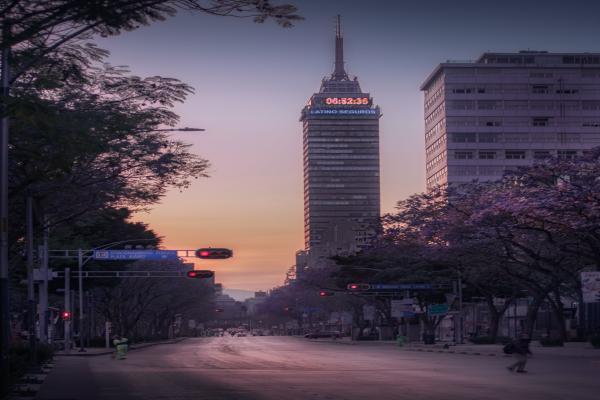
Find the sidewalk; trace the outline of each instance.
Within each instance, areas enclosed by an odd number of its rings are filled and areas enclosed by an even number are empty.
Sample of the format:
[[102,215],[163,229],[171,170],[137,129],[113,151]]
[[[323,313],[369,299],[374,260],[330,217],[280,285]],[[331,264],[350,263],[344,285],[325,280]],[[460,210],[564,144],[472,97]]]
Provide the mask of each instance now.
[[[402,346],[398,346],[397,341],[352,341],[347,337],[335,340],[329,338],[319,339],[302,339],[314,342],[324,342],[348,345],[371,346],[394,346],[405,351],[417,351],[443,353],[473,355],[481,355],[507,357],[511,357],[503,353],[503,345],[499,344],[483,345],[465,344],[453,345],[449,343],[437,343],[433,345],[426,345],[421,342],[410,342],[406,343]],[[596,358],[600,359],[600,349],[593,348],[589,342],[568,342],[562,347],[543,347],[537,342],[532,342],[530,347],[533,354],[538,354],[558,356],[566,356],[588,358]]]
[[[503,345],[498,344],[484,345],[463,344],[455,345],[451,345],[445,348],[445,344],[441,343],[433,345],[425,345],[421,343],[407,343],[404,348],[410,351],[427,351],[455,353],[460,354],[483,355],[506,356],[503,351]],[[540,345],[539,342],[532,342],[530,348],[533,354],[560,356],[565,356],[589,358],[596,358],[600,359],[600,350],[592,347],[591,344],[584,342],[571,342],[567,343],[562,347],[545,347]]]
[[[81,357],[98,356],[111,354],[115,351],[114,346],[110,348],[86,348],[84,352],[79,352],[79,348],[73,348],[70,352],[66,352],[63,350],[54,352],[54,356],[61,357]],[[170,340],[154,342],[150,342],[135,344],[129,346],[129,350],[135,350],[153,346],[157,345],[178,343],[188,338],[178,338]]]

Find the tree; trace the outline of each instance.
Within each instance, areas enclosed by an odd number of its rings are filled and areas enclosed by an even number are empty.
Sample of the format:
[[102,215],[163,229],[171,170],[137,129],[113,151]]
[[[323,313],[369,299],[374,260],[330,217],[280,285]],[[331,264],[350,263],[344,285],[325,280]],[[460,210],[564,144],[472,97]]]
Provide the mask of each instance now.
[[75,39],[89,38],[96,34],[104,36],[116,35],[124,31],[130,31],[157,21],[165,20],[180,11],[196,12],[202,14],[243,18],[252,18],[256,22],[261,23],[273,18],[282,27],[290,27],[293,23],[302,19],[296,12],[296,7],[287,4],[274,5],[268,0],[112,0],[108,2],[104,0],[1,0],[0,5],[0,22],[2,29],[2,38],[0,42],[0,49],[15,47],[28,52],[27,61],[17,69],[13,69],[14,79],[18,78],[39,62],[43,57]]
[[[206,282],[184,278],[123,278],[111,286],[98,287],[95,289],[96,309],[105,319],[113,323],[115,333],[140,339],[157,338],[167,338],[170,332],[170,328],[178,315],[183,319],[205,320],[209,306],[214,296],[214,287]],[[127,266],[128,270],[176,270],[182,267],[181,262],[143,262],[139,261]]]

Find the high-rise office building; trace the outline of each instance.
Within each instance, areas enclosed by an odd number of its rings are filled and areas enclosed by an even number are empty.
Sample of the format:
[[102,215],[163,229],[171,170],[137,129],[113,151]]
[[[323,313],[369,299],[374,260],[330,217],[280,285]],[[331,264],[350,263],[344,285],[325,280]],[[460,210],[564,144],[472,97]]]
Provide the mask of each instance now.
[[571,158],[590,148],[600,145],[600,54],[584,53],[556,53],[524,51],[517,53],[485,53],[478,60],[470,62],[448,62],[440,64],[429,76],[421,87],[425,94],[426,183],[428,188],[449,183],[498,180],[507,169],[532,163],[536,160],[551,156]]
[[345,70],[343,55],[343,40],[338,16],[335,41],[335,65],[333,74],[323,79],[318,93],[313,94],[302,111],[304,159],[305,249],[308,253],[308,267],[327,265],[330,256],[353,254],[369,243],[377,230],[380,213],[379,150],[379,125],[380,111],[369,94],[362,91],[356,77],[350,78]]

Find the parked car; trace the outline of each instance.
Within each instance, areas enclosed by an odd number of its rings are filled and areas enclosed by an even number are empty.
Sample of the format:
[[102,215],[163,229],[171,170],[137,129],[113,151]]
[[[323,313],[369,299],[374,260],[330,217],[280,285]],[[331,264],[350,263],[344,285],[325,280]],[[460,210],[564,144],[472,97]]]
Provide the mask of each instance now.
[[313,331],[315,332],[310,332],[305,334],[304,337],[309,339],[324,338],[332,338],[337,339],[341,337],[341,333],[338,331]]

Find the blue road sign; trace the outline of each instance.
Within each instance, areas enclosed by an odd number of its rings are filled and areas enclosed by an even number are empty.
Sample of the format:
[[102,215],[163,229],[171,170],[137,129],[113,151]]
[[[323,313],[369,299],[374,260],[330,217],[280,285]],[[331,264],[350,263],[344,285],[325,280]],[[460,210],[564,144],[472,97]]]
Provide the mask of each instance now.
[[176,250],[94,250],[93,258],[96,260],[109,260],[113,261],[122,260],[174,260],[178,258]]
[[429,284],[370,284],[369,289],[372,290],[400,290],[421,289],[431,289],[433,285]]
[[446,304],[433,304],[428,306],[428,314],[431,315],[443,315],[447,314],[449,310],[449,306]]

